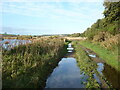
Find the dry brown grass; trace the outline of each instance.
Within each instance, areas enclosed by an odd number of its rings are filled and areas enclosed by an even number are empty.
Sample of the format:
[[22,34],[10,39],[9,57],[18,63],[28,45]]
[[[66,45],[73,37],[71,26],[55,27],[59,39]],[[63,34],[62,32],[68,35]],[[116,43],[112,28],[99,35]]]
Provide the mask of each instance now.
[[101,32],[99,33],[98,34],[94,36],[93,41],[94,42],[101,42],[105,41],[113,36],[109,33],[107,32]]
[[101,43],[102,46],[111,50],[114,49],[115,46],[119,47],[118,46],[118,38],[120,35],[120,34],[116,34],[118,35],[113,36],[110,38],[109,38],[102,42]]
[[85,37],[64,37],[65,39],[72,40],[85,40],[87,38]]
[[100,32],[100,33],[94,36],[93,41],[95,43],[99,43],[101,46],[106,48],[110,50],[115,50],[116,47],[117,49],[118,45],[118,38],[120,34],[117,34],[114,36],[107,32]]

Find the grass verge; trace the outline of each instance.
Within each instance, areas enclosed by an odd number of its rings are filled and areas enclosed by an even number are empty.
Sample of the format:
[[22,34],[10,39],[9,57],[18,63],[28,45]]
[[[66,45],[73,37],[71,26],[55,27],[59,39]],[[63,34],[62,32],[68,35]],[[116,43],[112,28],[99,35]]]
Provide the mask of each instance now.
[[118,60],[118,54],[116,49],[116,52],[114,52],[100,46],[100,45],[92,43],[88,41],[82,41],[79,43],[85,47],[90,49],[96,53],[97,53],[98,56],[103,59],[106,63],[114,68],[118,71],[120,71],[120,68],[118,68],[119,61]]
[[78,65],[83,72],[89,76],[88,80],[89,81],[85,82],[86,88],[100,88],[100,86],[96,79],[94,77],[94,73],[96,73],[97,71],[96,67],[97,69],[97,64],[91,60],[90,59],[86,54],[84,50],[82,48],[78,42],[73,42],[74,48],[75,46],[75,53],[76,51],[75,55],[77,60]]

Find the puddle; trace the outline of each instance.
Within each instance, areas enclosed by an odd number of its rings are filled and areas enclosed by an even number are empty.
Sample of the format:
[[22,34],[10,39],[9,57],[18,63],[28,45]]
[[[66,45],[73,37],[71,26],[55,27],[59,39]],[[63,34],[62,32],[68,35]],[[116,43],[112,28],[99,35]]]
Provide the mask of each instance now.
[[93,74],[95,79],[96,79],[99,84],[102,84],[98,76],[94,73],[95,74]]
[[97,63],[98,67],[97,70],[102,76],[103,74],[103,72],[102,72],[104,69],[104,64],[102,63]]
[[[107,64],[100,58],[92,51],[87,49],[85,49],[87,54],[89,55],[87,56],[90,56],[92,60],[96,62],[98,66],[97,69],[97,70],[99,73],[101,75],[107,79],[105,80],[109,82],[109,84],[111,84],[113,88],[118,88],[119,87],[118,83],[119,84],[118,82],[120,81],[120,78],[117,77],[120,76],[120,72],[118,72],[113,68],[109,65]],[[97,75],[94,75],[95,79],[99,82],[96,76]]]
[[89,54],[90,57],[95,58],[97,56],[95,55]]
[[106,78],[107,83],[110,85],[112,85],[113,88],[118,88],[119,84],[118,86],[118,82],[120,81],[120,78],[118,78],[120,75],[120,73],[118,72],[110,66],[105,63],[97,63],[98,67],[97,70],[99,73],[99,74],[105,78]]
[[72,45],[70,44],[68,44],[68,50],[67,56],[66,56],[63,58],[61,60],[58,64],[58,66],[54,69],[52,73],[48,78],[46,82],[46,87],[44,88],[85,88],[85,84],[84,86],[83,82],[86,82],[88,78],[88,76],[84,74],[84,72],[80,70],[80,69],[77,65],[76,59],[72,57],[74,56],[70,54],[73,54],[73,49],[69,49],[70,48],[72,48]]
[[9,50],[14,47],[19,45],[28,44],[26,43],[31,43],[31,41],[29,40],[24,40],[12,39],[5,39],[1,41],[0,42],[0,46],[7,50]]
[[68,49],[68,53],[71,52],[73,52],[74,48],[73,48],[71,43],[69,43],[68,46],[67,51]]
[[[84,86],[83,82],[87,82],[87,80],[89,77],[82,71],[80,69],[77,65],[76,59],[74,58],[73,57],[73,50],[75,49],[68,49],[73,47],[71,46],[73,45],[69,44],[67,49],[68,51],[67,55],[63,58],[62,58],[57,67],[56,67],[48,78],[46,82],[46,87],[44,88],[85,88],[85,84]],[[108,82],[114,87],[112,88],[116,88],[120,85],[118,85],[118,81],[120,81],[118,77],[119,75],[120,77],[120,73],[117,72],[112,68],[108,65],[102,62],[102,60],[95,54],[91,51],[86,51],[91,58],[92,56],[91,60],[92,59],[96,61],[98,66],[97,69],[97,70],[101,76],[105,77]],[[102,84],[102,83],[97,75],[94,72],[94,77],[101,86]]]
[[47,80],[45,89],[46,88],[83,88],[85,87],[83,83],[84,82],[86,82],[88,77],[88,76],[83,74],[80,70],[80,69],[77,65],[75,58],[62,58],[62,59],[59,63],[58,67],[56,67],[48,79]]
[[104,70],[102,72],[105,77],[106,77],[107,81],[108,81],[112,84],[113,88],[118,88],[119,87],[120,88],[119,84],[120,82],[120,77],[119,79],[120,73],[120,72],[116,71],[115,69],[110,66],[106,64],[104,64]]
[[97,57],[96,54],[95,54],[89,50],[88,50],[84,48],[84,49],[88,55],[89,56],[93,58]]
[[71,48],[72,46],[71,42],[70,44],[69,42],[68,47]]
[[67,52],[74,52],[72,51],[68,50],[70,51]]
[[73,48],[67,48],[67,50],[73,50]]

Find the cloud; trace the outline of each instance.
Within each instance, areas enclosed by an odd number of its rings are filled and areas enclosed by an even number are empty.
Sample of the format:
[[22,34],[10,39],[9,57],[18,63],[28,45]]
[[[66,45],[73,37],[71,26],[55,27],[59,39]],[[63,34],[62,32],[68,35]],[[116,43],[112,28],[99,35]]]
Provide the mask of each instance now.
[[104,2],[102,1],[109,2],[119,2],[120,0],[2,0],[2,2],[77,2],[75,3],[82,2]]
[[[104,0],[1,0],[4,2],[78,2],[76,3],[81,2],[102,2]],[[117,1],[119,0],[115,0],[113,1]],[[112,0],[109,0],[110,1]],[[108,1],[108,0],[107,0],[107,1]]]
[[[36,23],[40,23],[40,26],[37,28],[41,28],[41,26],[46,27],[48,26],[48,28],[39,29],[42,31],[43,30],[47,32],[48,29],[51,29],[50,33],[53,29],[54,33],[55,31],[54,29],[58,30],[62,29],[67,30],[76,28],[76,29],[84,27],[85,27],[82,23],[91,25],[93,22],[94,20],[94,23],[97,19],[102,18],[102,12],[103,12],[101,8],[99,10],[99,5],[102,6],[102,3],[94,2],[91,3],[87,2],[80,2],[76,3],[70,2],[24,2],[27,0],[21,0],[21,2],[16,2],[19,0],[14,0],[14,2],[8,2],[6,1],[10,1],[8,0],[5,1],[7,2],[3,2],[2,3],[2,11],[0,11],[3,15],[4,17],[4,14],[7,14],[7,16],[12,13],[14,15],[18,14],[20,16],[31,16],[28,18],[31,18],[30,22],[27,23],[22,24],[23,28],[24,27],[32,28],[30,27],[36,28],[37,25],[32,23],[31,22],[35,20],[33,20],[35,16],[35,18],[41,20]],[[15,28],[9,29],[4,28],[7,30],[11,30],[11,33],[14,32]],[[19,30],[17,29],[16,34],[18,30],[21,34],[23,30],[24,29]],[[7,22],[7,20],[3,22],[5,22],[8,24],[8,26],[12,26],[8,23]],[[26,29],[25,34],[30,31]],[[12,15],[8,17],[14,18]],[[14,19],[13,23],[16,23],[16,21]],[[44,25],[43,23],[42,21],[44,21]],[[83,25],[81,27],[79,25]],[[74,24],[74,25],[72,24],[73,22]],[[37,29],[36,32],[38,31],[39,32]],[[19,24],[19,22],[17,23],[18,24]],[[42,22],[42,26],[41,24]],[[14,26],[13,24],[13,28]],[[15,27],[17,27],[16,25]],[[21,25],[21,22],[20,23]],[[49,24],[51,25],[48,25]],[[18,26],[19,28],[19,25]]]
[[66,9],[67,5],[66,8],[63,4],[59,3],[50,3],[46,2],[48,3],[43,2],[45,3],[41,2],[43,3],[38,2],[40,3],[32,2],[11,2],[7,3],[9,2],[4,2],[3,5],[3,11],[1,12],[17,13],[15,14],[25,15],[39,17],[57,17],[57,18],[61,17],[72,18],[77,18],[77,20],[79,16],[80,17],[84,18],[88,17],[88,15],[84,13],[86,12],[90,12],[90,14],[92,14],[91,12],[96,12],[98,14],[97,12],[100,12],[95,9],[91,9],[88,7],[82,7],[81,9],[80,3],[74,3],[68,2],[69,7],[68,5],[69,8],[70,6],[70,9]]
[[[27,35],[40,35],[45,34],[45,33],[50,31],[52,34],[53,30],[45,28],[37,29],[32,29],[20,28],[6,27],[0,27],[0,33],[5,33],[6,32],[10,34],[16,34],[14,33],[22,35],[24,34]],[[33,32],[34,32],[34,33],[33,34]],[[40,32],[40,33],[39,34],[39,32]]]

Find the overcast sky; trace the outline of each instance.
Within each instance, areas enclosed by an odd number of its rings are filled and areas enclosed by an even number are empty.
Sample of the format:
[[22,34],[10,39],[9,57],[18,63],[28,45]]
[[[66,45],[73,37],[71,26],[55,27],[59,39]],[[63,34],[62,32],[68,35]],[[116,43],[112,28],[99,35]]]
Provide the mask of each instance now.
[[0,23],[1,30],[0,33],[2,33],[6,32],[12,34],[25,34],[30,35],[30,34],[34,35],[47,34],[58,34],[81,33],[83,32],[94,23],[98,20],[97,19],[103,18],[103,14],[102,14],[104,10],[103,1],[99,0],[89,0],[91,1],[85,0],[87,1],[83,0],[66,0],[66,3],[65,0],[57,0],[55,3],[55,0],[49,1],[51,0],[43,0],[45,1],[39,0],[33,0],[35,1],[29,0],[6,0],[0,3],[0,8],[2,8],[0,11],[0,15],[2,19],[2,23]]

